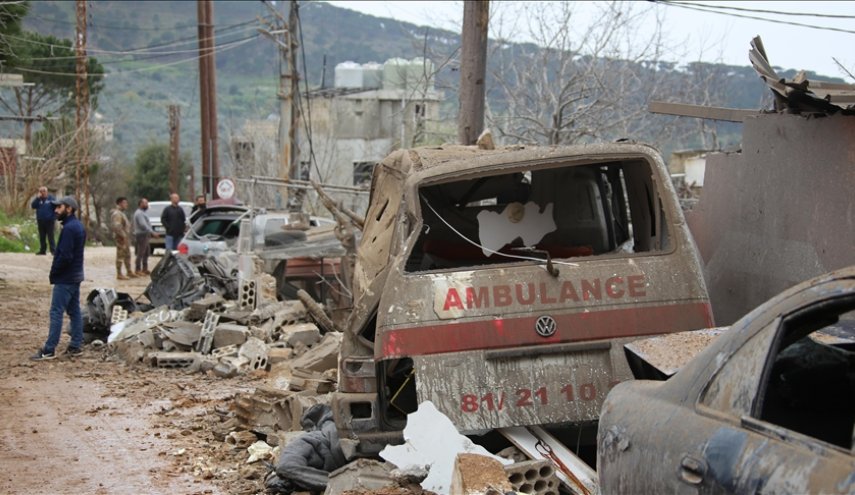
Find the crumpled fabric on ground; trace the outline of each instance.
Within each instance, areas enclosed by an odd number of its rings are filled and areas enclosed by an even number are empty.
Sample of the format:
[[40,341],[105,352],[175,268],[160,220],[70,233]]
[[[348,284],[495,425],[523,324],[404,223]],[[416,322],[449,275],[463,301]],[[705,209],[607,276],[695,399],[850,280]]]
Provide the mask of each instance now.
[[306,432],[283,448],[273,471],[265,478],[265,485],[268,493],[280,493],[289,494],[295,491],[304,491],[323,492],[327,485],[330,472],[346,464],[346,460],[340,446],[338,435],[331,408],[322,404],[317,404],[310,407],[301,418],[301,425]]

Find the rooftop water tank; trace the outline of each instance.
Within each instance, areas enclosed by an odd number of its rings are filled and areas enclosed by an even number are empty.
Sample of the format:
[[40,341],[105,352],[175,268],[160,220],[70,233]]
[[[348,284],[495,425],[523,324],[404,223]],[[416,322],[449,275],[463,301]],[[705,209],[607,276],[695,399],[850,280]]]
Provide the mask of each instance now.
[[382,86],[383,78],[383,65],[375,62],[370,62],[362,65],[363,71],[363,87],[368,88],[379,88]]
[[351,61],[346,61],[336,65],[334,73],[334,84],[336,88],[363,88],[363,69],[361,65]]
[[410,60],[398,58],[394,58],[386,61],[383,68],[383,87],[386,89],[426,89],[433,89],[433,64],[429,59],[417,58]]

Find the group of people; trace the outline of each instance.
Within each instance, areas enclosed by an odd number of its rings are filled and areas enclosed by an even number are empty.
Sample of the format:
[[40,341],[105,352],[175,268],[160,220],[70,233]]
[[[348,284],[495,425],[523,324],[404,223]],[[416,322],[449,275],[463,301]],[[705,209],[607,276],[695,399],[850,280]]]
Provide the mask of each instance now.
[[[46,187],[41,187],[31,204],[36,213],[40,242],[40,249],[37,255],[46,255],[48,244],[53,257],[49,278],[53,286],[48,337],[46,342],[30,360],[46,360],[56,358],[56,348],[59,344],[64,313],[69,315],[71,339],[65,353],[72,356],[82,354],[83,334],[83,325],[80,307],[80,285],[83,280],[84,245],[86,238],[85,229],[76,216],[79,207],[75,199],[70,195],[57,200],[49,194]],[[151,238],[159,236],[153,229],[149,217],[145,214],[149,207],[147,198],[140,199],[131,223],[124,213],[128,206],[127,197],[118,197],[115,202],[116,207],[111,213],[111,227],[116,245],[116,259],[117,279],[125,280],[150,274],[148,267],[149,245]],[[179,204],[179,195],[174,193],[169,196],[171,204],[165,208],[161,216],[161,221],[165,229],[165,247],[170,250],[177,249],[186,229],[186,216]],[[131,270],[130,255],[130,244],[132,238],[136,252],[135,269]],[[198,196],[193,211],[205,208],[205,196]],[[59,239],[54,243],[54,226],[57,219],[62,224]],[[122,275],[122,264],[125,268],[126,275]]]

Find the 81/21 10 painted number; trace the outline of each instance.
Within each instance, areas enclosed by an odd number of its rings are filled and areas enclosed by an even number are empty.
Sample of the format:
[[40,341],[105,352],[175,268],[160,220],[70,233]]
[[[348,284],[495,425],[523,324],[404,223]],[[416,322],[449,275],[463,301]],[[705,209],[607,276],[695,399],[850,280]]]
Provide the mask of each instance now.
[[[512,394],[507,395],[503,392],[495,393],[491,392],[481,396],[474,394],[461,394],[461,411],[468,413],[474,413],[483,409],[489,411],[501,411],[508,407],[532,407],[538,405],[548,405],[551,400],[570,402],[578,400],[585,401],[592,401],[597,399],[598,391],[594,383],[586,383],[575,387],[570,383],[553,392],[558,392],[557,396],[551,396],[547,387],[543,386],[535,389],[522,388],[517,390]],[[619,382],[610,382],[609,388],[613,387]]]

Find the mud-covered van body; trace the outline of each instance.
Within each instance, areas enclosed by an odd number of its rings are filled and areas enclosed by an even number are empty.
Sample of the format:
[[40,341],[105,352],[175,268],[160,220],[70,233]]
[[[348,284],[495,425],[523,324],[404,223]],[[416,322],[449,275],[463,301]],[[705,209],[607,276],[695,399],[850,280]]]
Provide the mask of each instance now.
[[353,277],[354,309],[345,332],[340,361],[339,388],[332,401],[341,438],[352,440],[357,452],[369,453],[399,439],[407,416],[421,401],[430,400],[463,432],[476,432],[509,426],[579,424],[594,422],[609,388],[631,377],[622,344],[638,337],[714,326],[698,256],[660,155],[650,146],[626,143],[557,148],[516,148],[485,151],[461,146],[396,151],[375,167],[370,201]]

